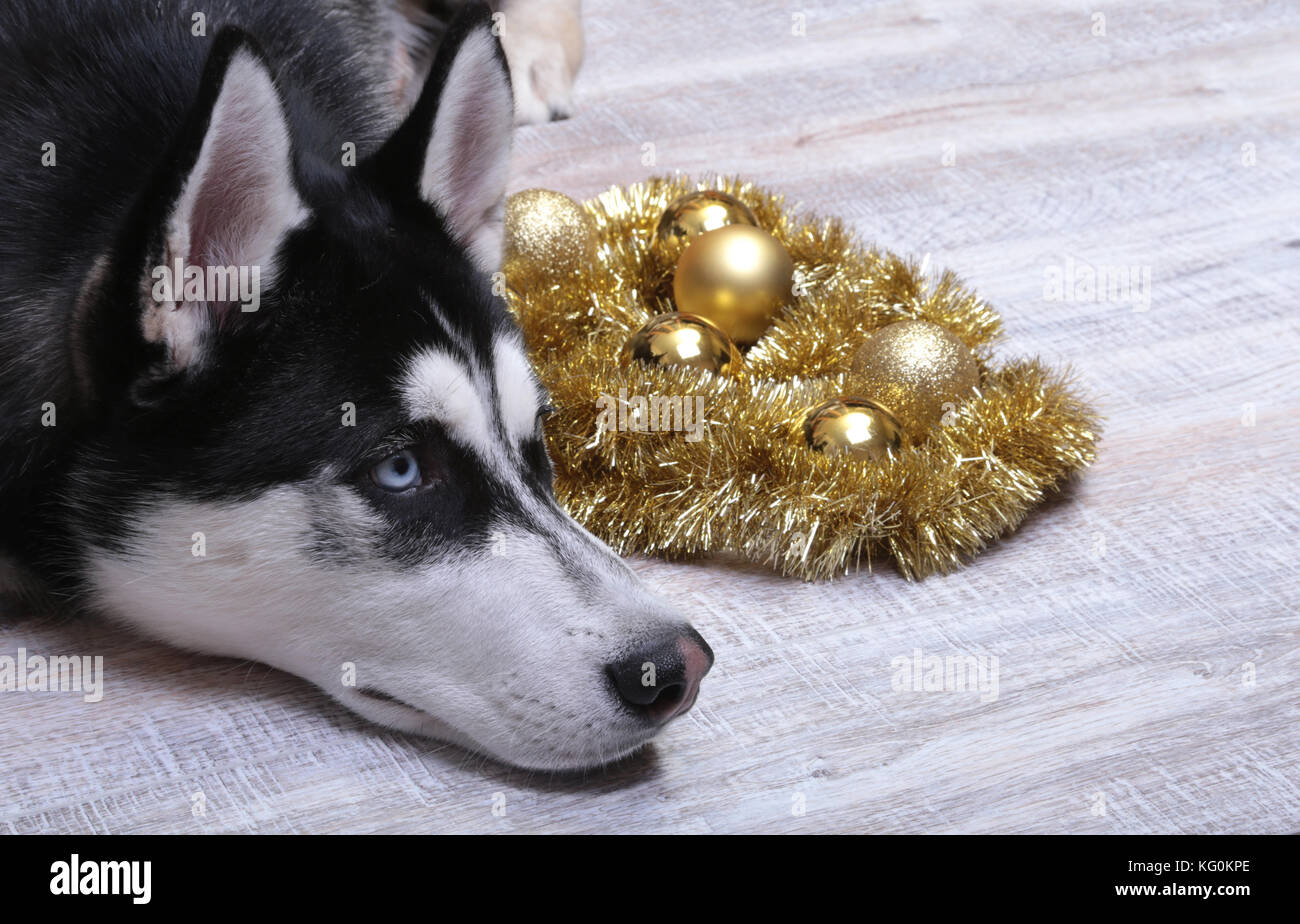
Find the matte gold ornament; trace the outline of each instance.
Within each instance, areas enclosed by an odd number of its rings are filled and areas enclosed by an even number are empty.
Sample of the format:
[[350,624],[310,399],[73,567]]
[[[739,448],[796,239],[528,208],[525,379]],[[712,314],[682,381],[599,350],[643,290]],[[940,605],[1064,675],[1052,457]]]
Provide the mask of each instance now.
[[508,280],[513,272],[539,272],[555,276],[566,276],[594,261],[596,246],[596,226],[591,217],[581,205],[562,193],[538,188],[516,192],[507,199],[505,213],[504,265]]
[[674,300],[678,311],[704,317],[712,321],[741,346],[754,344],[768,328],[784,306],[792,300],[794,263],[781,244],[766,231],[747,225],[731,225],[694,237],[679,258],[673,282]]
[[722,375],[734,375],[739,371],[742,361],[740,352],[730,337],[707,319],[678,313],[667,313],[655,317],[633,334],[624,347],[621,361],[626,367],[632,360],[667,366],[686,366],[705,370]]
[[902,447],[903,431],[897,419],[888,409],[873,401],[857,396],[845,395],[825,401],[807,411],[802,422],[802,436],[811,448],[827,455],[844,455],[879,460]]
[[850,384],[857,392],[868,395],[891,410],[909,435],[919,439],[928,430],[941,421],[945,413],[970,396],[981,380],[976,356],[961,340],[941,326],[926,321],[908,320],[893,323],[877,331],[858,350],[852,359]]
[[687,243],[689,239],[709,231],[736,224],[757,226],[758,222],[750,208],[734,196],[715,190],[694,191],[678,197],[667,206],[657,226],[656,237],[663,242]]

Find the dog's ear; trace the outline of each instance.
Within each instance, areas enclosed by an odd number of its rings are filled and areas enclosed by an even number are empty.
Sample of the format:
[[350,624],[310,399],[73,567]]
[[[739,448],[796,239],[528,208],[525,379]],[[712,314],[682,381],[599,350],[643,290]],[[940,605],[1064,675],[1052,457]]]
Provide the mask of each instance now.
[[494,29],[490,11],[484,3],[469,3],[452,23],[439,48],[428,77],[412,111],[369,163],[375,180],[392,186],[399,195],[416,195],[436,208],[453,237],[465,247],[478,267],[491,273],[500,266],[503,231],[504,203],[514,106],[507,63]]
[[276,255],[286,235],[309,216],[295,185],[291,136],[284,105],[264,57],[243,33],[227,29],[216,37],[202,79],[198,99],[179,135],[177,146],[154,186],[153,201],[167,203],[162,214],[153,216],[151,258],[161,262],[151,268],[142,327],[146,340],[165,344],[172,369],[183,369],[201,359],[205,343],[259,307],[261,293],[270,287],[277,272]]

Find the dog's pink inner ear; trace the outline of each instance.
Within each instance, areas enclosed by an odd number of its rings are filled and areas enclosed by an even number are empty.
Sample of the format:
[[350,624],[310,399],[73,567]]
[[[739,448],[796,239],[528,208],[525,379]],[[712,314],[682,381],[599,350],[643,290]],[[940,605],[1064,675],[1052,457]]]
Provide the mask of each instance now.
[[[248,286],[256,282],[258,302],[276,274],[276,254],[286,234],[306,219],[308,213],[294,186],[291,139],[284,109],[271,76],[261,59],[245,47],[235,51],[228,65],[195,164],[187,176],[167,226],[165,264],[169,272],[179,264],[202,271],[205,284],[202,299],[189,298],[179,284],[170,303],[153,306],[155,317],[146,319],[145,334],[167,339],[175,363],[183,366],[193,355],[197,340],[208,327],[224,325],[248,309]],[[244,291],[215,291],[205,283],[217,278],[212,269],[220,269],[228,280],[244,280]]]
[[461,42],[441,90],[420,179],[420,194],[440,211],[452,234],[466,247],[479,267],[491,273],[500,267],[503,235],[504,204],[514,107],[506,66],[497,42],[486,26],[470,30]]

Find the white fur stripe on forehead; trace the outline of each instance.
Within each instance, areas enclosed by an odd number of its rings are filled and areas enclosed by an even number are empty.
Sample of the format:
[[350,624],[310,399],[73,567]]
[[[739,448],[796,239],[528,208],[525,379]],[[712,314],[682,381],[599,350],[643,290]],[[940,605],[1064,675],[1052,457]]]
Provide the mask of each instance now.
[[501,418],[511,442],[515,443],[535,430],[541,394],[536,378],[520,344],[513,337],[501,337],[494,345],[494,373],[501,404]]
[[450,437],[485,456],[490,455],[493,444],[491,422],[484,394],[465,365],[445,351],[429,348],[418,353],[408,365],[401,386],[405,409],[412,420],[433,419],[442,424]]

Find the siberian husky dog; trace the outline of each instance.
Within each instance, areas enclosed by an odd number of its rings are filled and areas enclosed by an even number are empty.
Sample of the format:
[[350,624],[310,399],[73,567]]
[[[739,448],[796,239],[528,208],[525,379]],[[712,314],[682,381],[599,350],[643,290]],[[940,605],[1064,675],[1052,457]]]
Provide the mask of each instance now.
[[[437,17],[395,0],[6,0],[0,9],[0,550],[9,573],[31,574],[73,602],[184,648],[264,662],[305,677],[361,715],[385,726],[448,740],[520,767],[557,770],[593,767],[631,752],[691,706],[714,657],[700,635],[556,505],[542,432],[548,399],[529,366],[519,332],[490,283],[500,258],[509,141],[516,108],[500,39],[527,0],[507,4],[504,29],[489,7],[473,3],[454,16],[426,67],[419,59],[420,29],[437,29]],[[527,92],[553,111],[566,91],[532,61]]]

